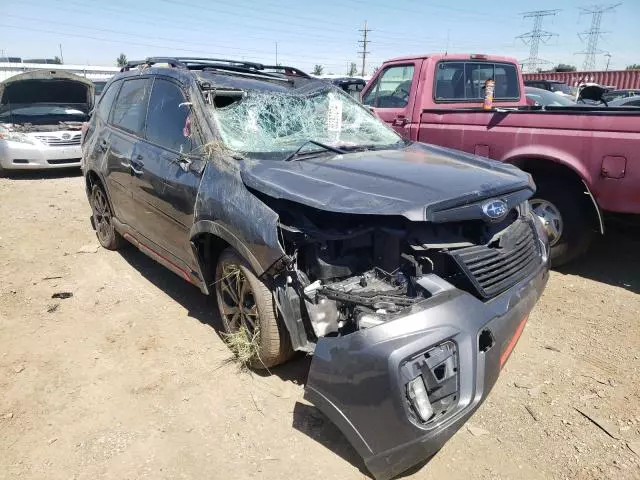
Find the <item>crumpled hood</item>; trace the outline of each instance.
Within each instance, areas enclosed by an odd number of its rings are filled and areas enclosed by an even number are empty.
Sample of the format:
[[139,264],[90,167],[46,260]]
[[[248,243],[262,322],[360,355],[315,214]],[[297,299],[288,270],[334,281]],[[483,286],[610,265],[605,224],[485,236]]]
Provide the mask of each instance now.
[[535,190],[529,176],[516,167],[450,149],[418,143],[414,143],[402,149],[351,153],[343,155],[326,155],[289,162],[270,160],[244,160],[241,169],[241,176],[246,186],[272,197],[285,199],[327,211],[357,214],[401,215],[415,221],[430,220],[428,212],[435,212],[476,202],[483,199],[524,189]]
[[28,104],[52,104],[77,105],[83,107],[87,112],[93,107],[94,93],[94,86],[92,82],[82,77],[64,71],[48,70],[38,70],[13,76],[0,83],[0,109],[6,109],[9,105]]

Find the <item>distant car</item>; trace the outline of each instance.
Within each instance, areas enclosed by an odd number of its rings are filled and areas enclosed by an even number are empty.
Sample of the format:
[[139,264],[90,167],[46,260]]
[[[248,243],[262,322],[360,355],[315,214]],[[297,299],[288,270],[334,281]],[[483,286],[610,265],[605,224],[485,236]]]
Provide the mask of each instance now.
[[545,106],[576,106],[575,102],[567,97],[562,95],[558,95],[550,91],[533,87],[525,86],[525,92],[528,102],[532,105]]
[[16,75],[0,83],[0,171],[12,169],[44,169],[80,166],[81,152],[81,128],[94,104],[94,85],[90,80],[63,71],[37,70]]
[[608,103],[615,100],[619,99],[623,99],[636,96],[640,96],[640,89],[616,89],[608,92],[603,95],[603,100]]
[[109,82],[105,80],[106,81],[95,81],[93,82],[95,89],[95,95],[96,99],[98,99],[104,89],[105,85]]
[[356,99],[360,101],[360,93],[364,88],[366,84],[365,80],[361,78],[349,77],[343,77],[341,78],[334,78],[328,79],[332,84],[340,88]]
[[525,80],[524,83],[526,87],[531,87],[567,95],[573,95],[572,90],[570,86],[560,81],[554,80],[548,80]]
[[636,95],[638,96],[626,97],[618,98],[610,102],[608,102],[608,106],[613,107],[640,107],[640,95]]

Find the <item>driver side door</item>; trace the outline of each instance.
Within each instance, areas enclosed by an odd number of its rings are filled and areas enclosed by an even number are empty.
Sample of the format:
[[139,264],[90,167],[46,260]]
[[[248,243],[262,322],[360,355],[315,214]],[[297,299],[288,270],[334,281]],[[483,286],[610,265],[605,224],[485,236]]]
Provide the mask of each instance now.
[[363,96],[362,103],[373,108],[377,116],[405,138],[409,138],[409,128],[412,121],[411,117],[418,88],[418,82],[421,60],[410,62],[390,65],[386,67],[378,74],[372,86]]

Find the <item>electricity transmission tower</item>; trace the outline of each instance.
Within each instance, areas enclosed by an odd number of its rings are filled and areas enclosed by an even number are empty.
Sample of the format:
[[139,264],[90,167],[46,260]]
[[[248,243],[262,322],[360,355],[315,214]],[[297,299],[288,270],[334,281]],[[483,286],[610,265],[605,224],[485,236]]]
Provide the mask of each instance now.
[[545,43],[551,38],[557,34],[546,31],[542,29],[543,18],[547,16],[555,16],[560,10],[542,10],[526,12],[522,14],[523,18],[534,18],[534,25],[532,30],[517,37],[525,43],[530,45],[530,50],[529,57],[521,62],[524,70],[528,72],[536,72],[539,65],[550,63],[538,57],[539,46],[541,41]]
[[622,3],[619,3],[606,6],[597,5],[587,8],[581,8],[580,15],[587,14],[593,15],[590,29],[578,34],[579,38],[586,44],[586,50],[577,53],[585,56],[583,66],[583,70],[587,71],[595,69],[596,63],[596,55],[605,52],[598,49],[598,42],[604,33],[609,33],[600,30],[603,14],[614,9]]
[[359,40],[358,43],[362,45],[362,49],[359,53],[362,57],[362,66],[361,75],[364,76],[365,74],[366,62],[366,58],[367,54],[372,53],[367,50],[368,44],[371,42],[368,39],[368,33],[373,30],[367,28],[367,22],[365,21],[364,25],[364,29],[361,29],[358,31],[363,32],[363,40]]

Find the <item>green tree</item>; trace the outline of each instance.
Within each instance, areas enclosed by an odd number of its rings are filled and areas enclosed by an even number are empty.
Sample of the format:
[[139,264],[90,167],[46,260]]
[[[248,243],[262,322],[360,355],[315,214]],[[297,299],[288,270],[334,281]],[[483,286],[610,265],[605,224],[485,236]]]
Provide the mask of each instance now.
[[127,56],[123,53],[121,53],[118,57],[116,61],[117,62],[117,66],[122,67],[126,66],[127,62],[128,64]]
[[566,64],[561,63],[554,67],[553,67],[552,71],[557,72],[573,72],[577,70],[576,67],[577,66]]
[[313,75],[319,76],[323,74],[324,69],[322,65],[318,64],[316,64],[313,69],[312,72]]
[[626,67],[626,70],[640,70],[640,64],[633,64]]
[[357,66],[355,62],[351,62],[348,70],[347,73],[348,76],[353,76],[357,74]]
[[61,57],[55,56],[53,60],[53,63],[56,64],[62,64],[62,60],[59,58]]

